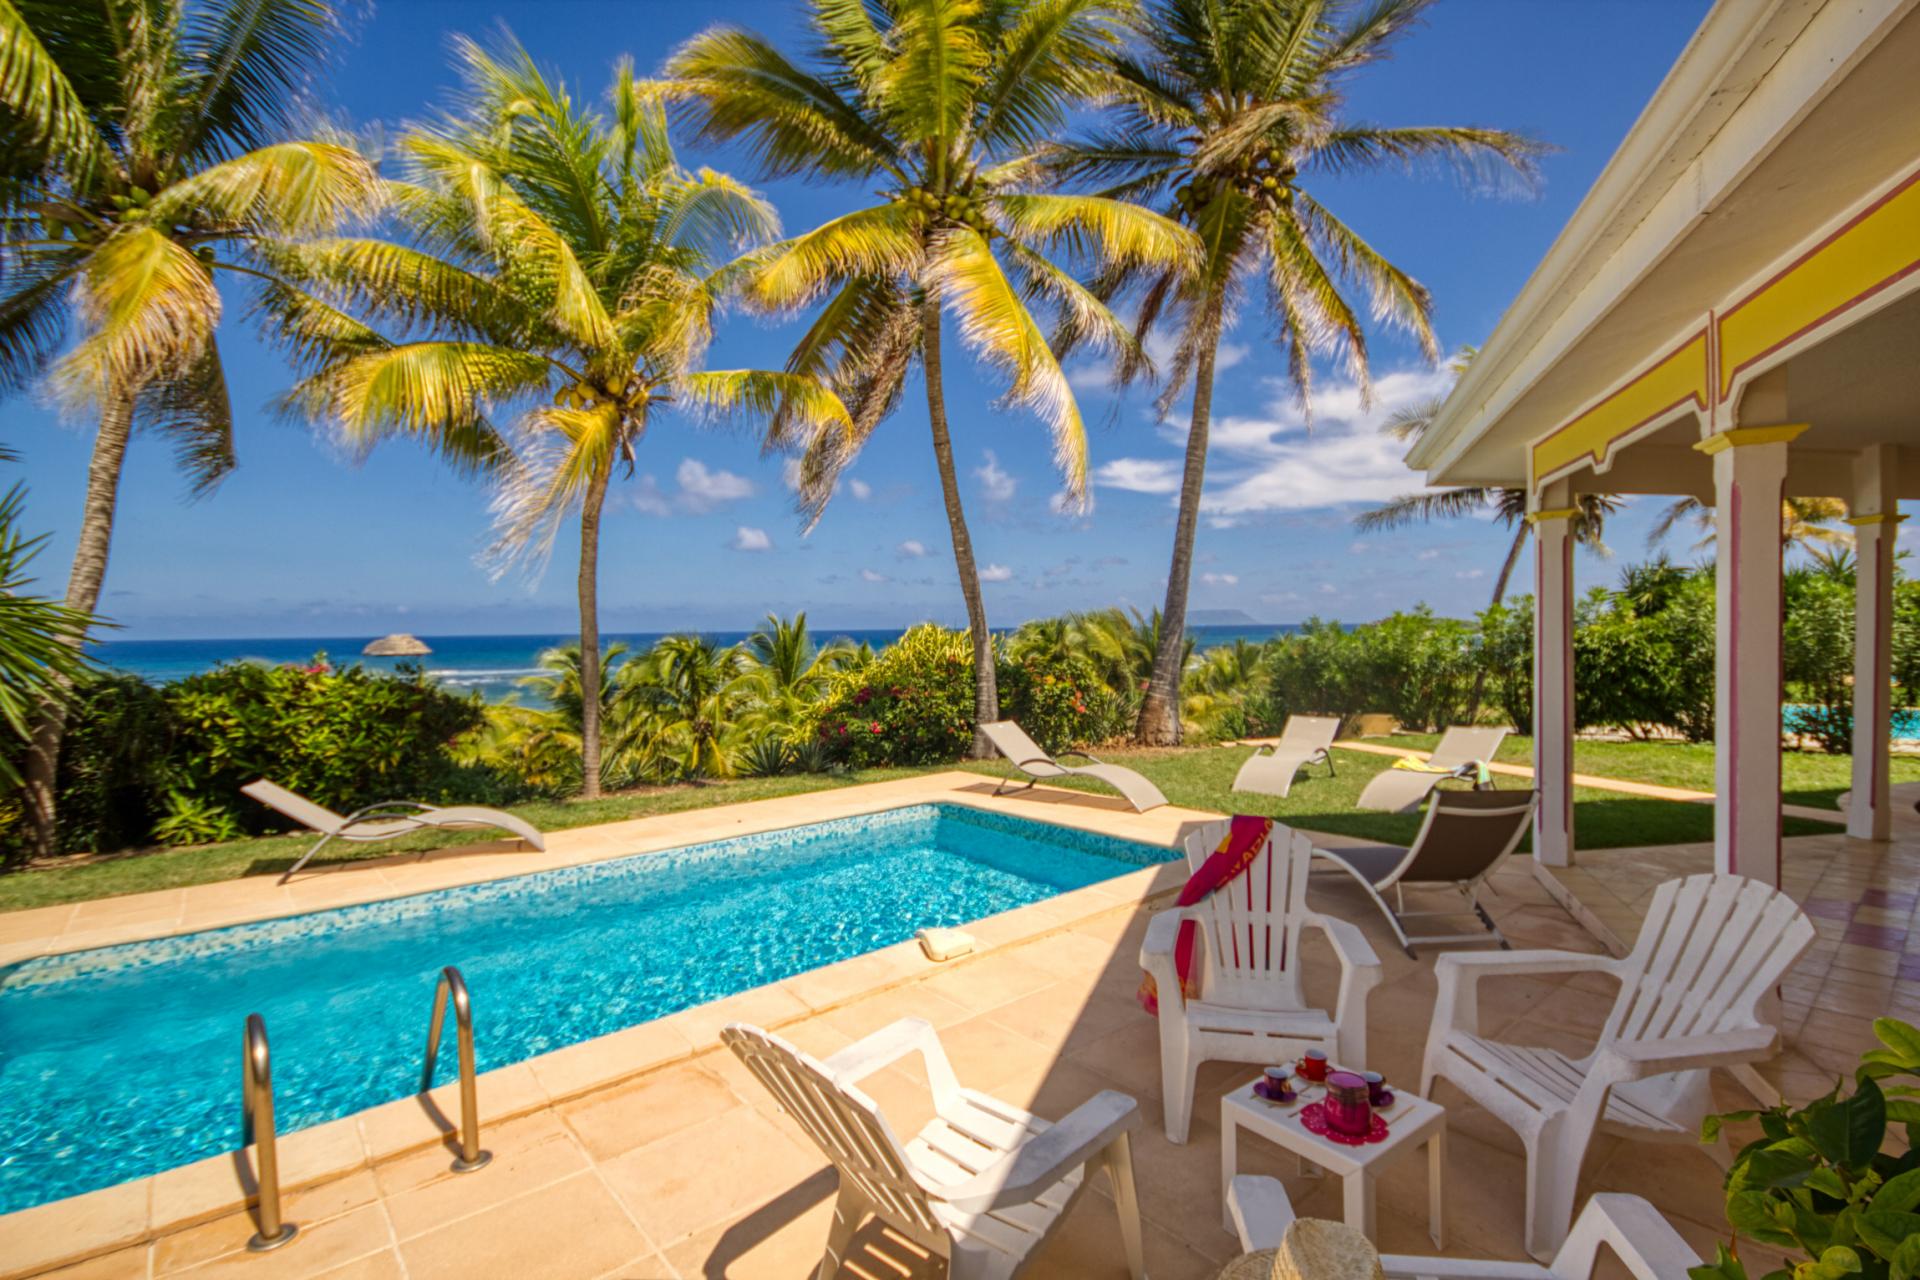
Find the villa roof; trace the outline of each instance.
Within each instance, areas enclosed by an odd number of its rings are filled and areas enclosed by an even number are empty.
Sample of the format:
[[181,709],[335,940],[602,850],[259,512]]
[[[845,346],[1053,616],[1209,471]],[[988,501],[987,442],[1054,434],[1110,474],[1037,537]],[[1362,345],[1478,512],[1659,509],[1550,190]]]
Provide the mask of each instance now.
[[[1920,115],[1920,14],[1911,0],[1718,0],[1631,130],[1406,461],[1435,485],[1527,484],[1530,443],[1570,421],[1703,325],[1703,319],[1831,227],[1837,216],[1868,199],[1920,155],[1914,124]],[[1856,447],[1890,403],[1920,404],[1920,383],[1905,361],[1879,360],[1863,350],[1850,362],[1890,385],[1865,388],[1855,367],[1830,389],[1797,375],[1794,418],[1821,422],[1823,446]]]

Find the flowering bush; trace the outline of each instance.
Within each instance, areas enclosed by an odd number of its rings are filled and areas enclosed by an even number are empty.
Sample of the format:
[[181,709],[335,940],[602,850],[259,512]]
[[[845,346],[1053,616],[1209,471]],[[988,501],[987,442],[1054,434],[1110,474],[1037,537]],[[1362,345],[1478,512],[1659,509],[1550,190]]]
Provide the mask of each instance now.
[[870,664],[835,676],[825,695],[797,726],[802,741],[818,741],[832,759],[852,767],[941,763],[960,758],[970,746],[973,732],[974,670],[968,635],[927,624],[911,629]]
[[1051,753],[1086,745],[1104,735],[1097,733],[1105,690],[1088,661],[1073,655],[1049,656],[1036,654],[1020,660],[1003,660],[998,667],[1001,714],[1019,723],[1037,743]]

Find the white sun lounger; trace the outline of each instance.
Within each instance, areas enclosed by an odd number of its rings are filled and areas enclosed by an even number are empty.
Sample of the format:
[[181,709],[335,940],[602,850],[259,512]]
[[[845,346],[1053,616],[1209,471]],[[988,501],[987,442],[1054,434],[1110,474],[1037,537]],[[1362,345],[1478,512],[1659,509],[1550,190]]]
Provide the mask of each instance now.
[[243,793],[322,835],[280,878],[283,885],[331,840],[374,842],[395,838],[418,830],[492,827],[507,831],[537,851],[544,851],[543,833],[519,817],[494,809],[474,806],[438,807],[403,801],[384,801],[342,816],[302,796],[263,778],[241,787]]
[[[1070,751],[1061,754],[1079,756],[1093,762],[1084,766],[1063,765],[1037,745],[1015,721],[1005,720],[981,724],[980,729],[1000,753],[1029,777],[1024,789],[1032,787],[1037,781],[1058,777],[1077,776],[1097,779],[1114,788],[1139,812],[1167,804],[1166,798],[1153,783],[1135,771],[1122,766],[1106,764],[1086,752]],[[1008,790],[1004,783],[994,793],[999,796]]]
[[1325,764],[1330,777],[1335,775],[1330,750],[1341,725],[1341,718],[1294,715],[1288,718],[1278,743],[1260,747],[1243,763],[1232,785],[1232,790],[1286,797],[1298,771],[1309,764]]
[[[1643,1197],[1621,1193],[1597,1193],[1589,1199],[1573,1229],[1548,1265],[1384,1254],[1379,1259],[1386,1280],[1592,1280],[1597,1275],[1614,1273],[1603,1270],[1604,1252],[1611,1252],[1634,1280],[1678,1280],[1701,1261],[1672,1225]],[[1276,1179],[1255,1174],[1233,1176],[1228,1189],[1229,1206],[1244,1251],[1279,1248],[1296,1216],[1284,1186]]]
[[1389,768],[1376,775],[1365,788],[1356,803],[1358,809],[1388,812],[1403,812],[1417,808],[1438,783],[1450,777],[1470,777],[1478,765],[1492,760],[1509,730],[1505,728],[1472,728],[1455,726],[1447,729],[1426,762],[1427,770]]

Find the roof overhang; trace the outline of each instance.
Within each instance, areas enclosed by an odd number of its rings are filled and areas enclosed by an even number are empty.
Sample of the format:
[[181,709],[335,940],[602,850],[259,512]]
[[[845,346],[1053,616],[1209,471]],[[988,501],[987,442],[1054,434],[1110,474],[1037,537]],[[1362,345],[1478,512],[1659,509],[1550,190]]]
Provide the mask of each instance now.
[[[1725,391],[1716,357],[1726,319],[1714,309],[1737,306],[1788,264],[1806,264],[1805,278],[1834,279],[1831,260],[1808,262],[1807,255],[1847,234],[1846,249],[1877,235],[1875,271],[1908,250],[1920,262],[1920,104],[1920,0],[1720,0],[1408,458],[1433,484],[1527,486],[1541,470],[1533,446],[1613,398],[1638,397],[1608,411],[1628,416],[1651,435],[1691,410],[1704,422]],[[1902,349],[1920,326],[1920,298],[1899,302],[1920,280],[1910,267],[1900,289],[1872,294],[1873,309],[1885,309],[1876,343]]]

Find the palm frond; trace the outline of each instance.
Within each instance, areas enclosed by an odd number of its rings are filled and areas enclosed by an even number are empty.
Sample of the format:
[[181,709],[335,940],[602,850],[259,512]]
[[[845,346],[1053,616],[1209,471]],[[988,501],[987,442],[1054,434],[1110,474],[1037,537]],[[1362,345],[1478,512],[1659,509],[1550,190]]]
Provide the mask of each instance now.
[[176,376],[193,367],[205,350],[221,315],[221,301],[207,268],[191,252],[149,225],[133,225],[112,235],[90,255],[76,288],[76,306],[88,332],[81,342],[55,365],[53,377],[57,397],[72,407],[92,405],[108,387],[137,389],[153,378]]
[[1011,238],[1062,247],[1075,255],[1101,264],[1177,270],[1184,273],[1198,270],[1203,259],[1203,246],[1195,233],[1154,211],[1126,201],[1087,195],[1047,194],[1006,194],[993,197],[993,206]]
[[775,178],[810,172],[826,176],[860,176],[883,170],[903,177],[891,139],[825,80],[799,67],[763,37],[736,28],[715,27],[694,37],[674,53],[665,67],[675,100],[695,124],[697,140],[710,143],[745,140],[766,176]]
[[839,280],[852,275],[897,276],[915,271],[922,253],[918,230],[923,215],[903,204],[892,203],[860,210],[829,221],[812,230],[749,255],[745,297],[753,304],[766,310],[784,310],[807,304]]
[[498,463],[506,451],[485,418],[489,405],[544,388],[551,372],[548,361],[534,353],[473,343],[415,342],[377,348],[334,362],[297,384],[283,399],[285,409],[332,429],[348,448],[362,453],[387,435],[418,437],[453,462],[476,469]]
[[778,411],[790,415],[797,426],[809,431],[850,431],[853,423],[845,405],[826,384],[812,377],[784,372],[753,370],[706,370],[686,374],[673,381],[674,390],[699,412],[712,418],[769,418]]
[[75,248],[57,253],[26,253],[7,263],[4,292],[0,292],[0,390],[20,390],[38,379],[66,339],[71,281],[86,268],[86,253]]
[[694,177],[667,184],[650,198],[657,206],[660,239],[669,244],[691,248],[705,261],[715,261],[778,236],[780,227],[777,211],[771,203],[747,185],[709,169],[703,169]]
[[297,369],[310,374],[332,364],[390,346],[388,339],[354,316],[285,281],[274,281],[263,284],[256,292],[253,315],[268,343],[280,349]]
[[224,371],[215,340],[210,339],[198,360],[179,375],[150,382],[136,401],[136,419],[144,429],[164,436],[174,444],[176,464],[187,477],[194,497],[208,495],[236,465],[231,408]]
[[538,335],[538,318],[527,313],[515,296],[494,280],[414,248],[382,240],[362,238],[331,238],[262,247],[262,254],[287,282],[324,287],[337,295],[351,296],[367,316],[392,321],[409,328],[421,327],[437,335],[479,335],[498,344]]
[[1035,0],[1016,9],[1014,25],[1001,38],[993,57],[991,75],[981,92],[981,119],[974,133],[986,145],[1026,153],[1059,131],[1074,104],[1094,97],[1105,79],[1105,62],[1119,48],[1118,7],[1111,0]]
[[29,168],[37,157],[46,157],[78,187],[89,186],[92,175],[112,167],[112,155],[85,102],[54,55],[45,46],[29,20],[11,0],[0,0],[0,110],[7,118],[0,125],[0,137],[8,146],[7,168]]
[[183,58],[200,70],[183,138],[185,154],[217,157],[266,144],[285,127],[308,87],[309,75],[323,63],[341,35],[334,6],[315,0],[227,0],[184,7]]
[[1008,280],[984,238],[970,229],[954,228],[942,232],[931,255],[929,274],[942,304],[957,313],[962,338],[985,359],[1010,374],[1009,401],[1029,406],[1044,420],[1051,438],[1055,463],[1062,475],[1066,493],[1075,501],[1084,501],[1087,483],[1087,453],[1084,426],[1075,398],[1043,333]]
[[1296,193],[1295,205],[1310,235],[1326,249],[1342,274],[1368,287],[1374,321],[1399,327],[1415,334],[1428,361],[1438,361],[1439,345],[1431,325],[1432,293],[1359,236],[1313,198],[1302,192]]
[[1455,518],[1485,511],[1499,491],[1484,487],[1468,487],[1401,496],[1354,516],[1354,523],[1360,529],[1368,531],[1385,531],[1436,520]]
[[509,463],[499,470],[492,506],[498,538],[485,556],[497,576],[517,563],[538,567],[550,554],[559,525],[587,491],[596,475],[606,475],[614,464],[622,433],[619,412],[610,404],[601,402],[580,408],[541,405],[521,417],[517,429],[520,442]]
[[1540,183],[1539,160],[1553,148],[1538,140],[1507,131],[1465,126],[1388,127],[1356,125],[1332,130],[1316,138],[1307,153],[1306,166],[1335,175],[1374,169],[1393,163],[1412,170],[1424,164],[1445,166],[1463,180],[1478,186],[1496,188],[1504,181],[1531,193]]
[[300,236],[331,230],[346,220],[371,214],[379,191],[372,166],[355,149],[333,142],[297,141],[273,144],[215,164],[163,189],[152,201],[149,216],[160,224],[183,224],[203,230],[237,231],[270,236]]
[[894,0],[894,24],[888,38],[893,53],[877,77],[875,99],[897,137],[910,146],[931,145],[938,165],[947,162],[947,152],[967,121],[992,60],[977,25],[981,9],[980,0]]

